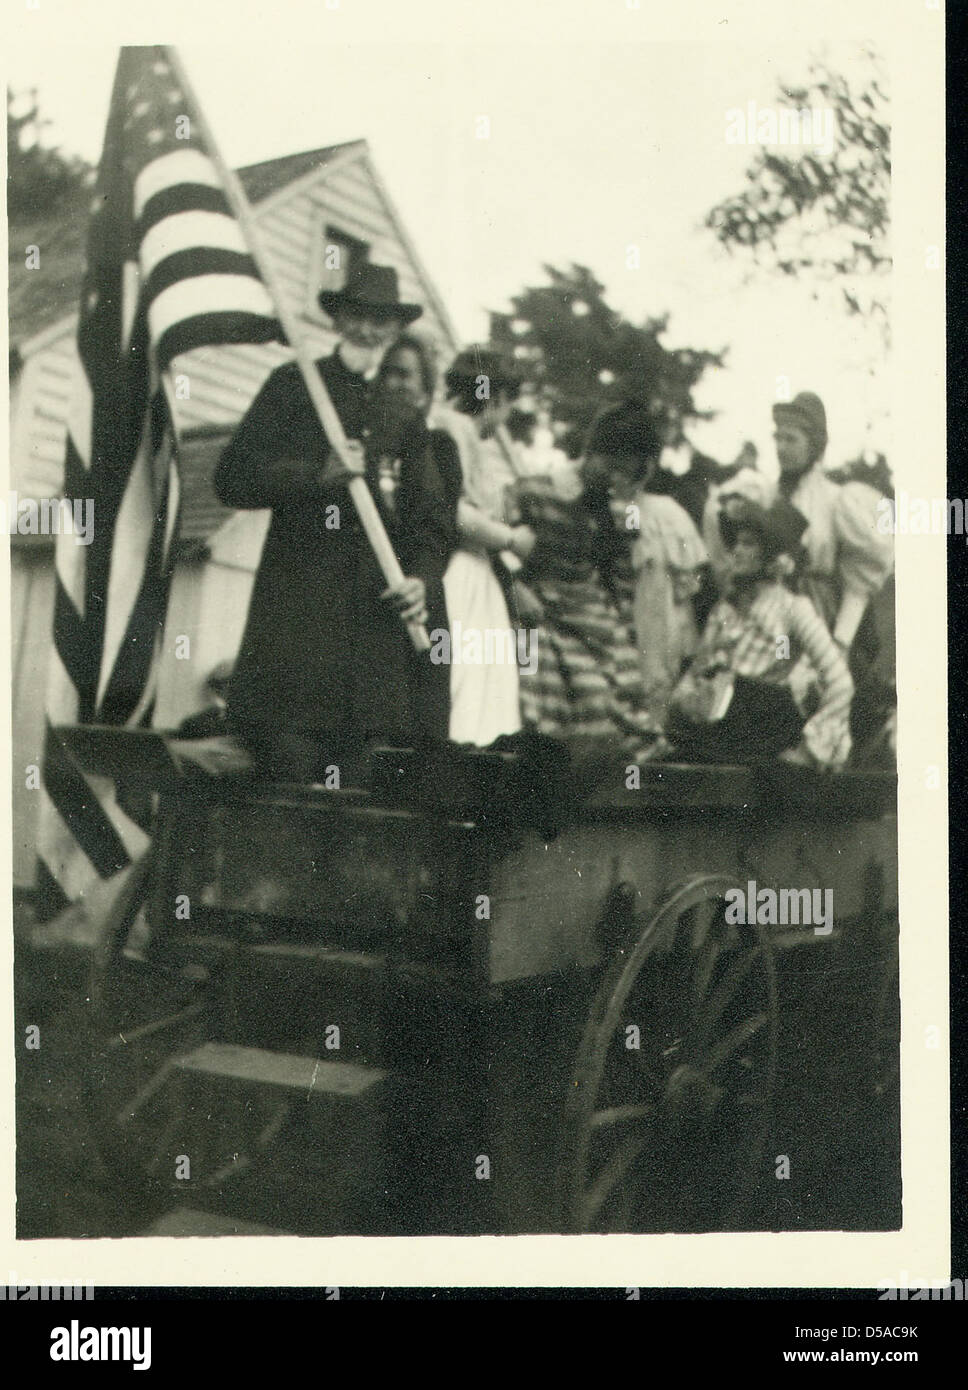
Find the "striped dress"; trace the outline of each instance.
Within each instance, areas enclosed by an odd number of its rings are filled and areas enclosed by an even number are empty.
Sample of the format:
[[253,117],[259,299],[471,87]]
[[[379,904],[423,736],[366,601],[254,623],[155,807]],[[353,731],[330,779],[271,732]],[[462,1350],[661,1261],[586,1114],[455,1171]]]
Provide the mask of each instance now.
[[803,742],[814,761],[822,767],[842,767],[850,752],[849,716],[854,687],[847,664],[810,599],[793,593],[778,582],[762,583],[747,613],[743,614],[727,599],[721,600],[710,613],[693,663],[697,670],[717,656],[724,657],[735,674],[788,688],[801,714],[808,715],[802,732]]
[[582,497],[567,498],[545,479],[527,479],[516,491],[521,520],[537,533],[537,544],[519,576],[541,601],[545,613],[536,634],[537,660],[533,674],[522,669],[520,682],[522,717],[525,727],[570,741],[617,737],[630,756],[651,743],[661,730],[644,707],[640,663],[627,629],[596,568],[598,522],[592,517]]

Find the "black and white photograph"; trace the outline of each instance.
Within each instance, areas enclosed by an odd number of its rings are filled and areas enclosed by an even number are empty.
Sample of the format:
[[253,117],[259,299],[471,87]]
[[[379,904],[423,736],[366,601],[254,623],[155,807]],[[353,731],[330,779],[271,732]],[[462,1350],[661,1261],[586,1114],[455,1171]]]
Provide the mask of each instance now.
[[788,4],[758,7],[729,33],[706,5],[677,20],[649,0],[517,10],[407,7],[328,0],[254,35],[175,24],[176,42],[129,41],[128,27],[65,34],[28,3],[7,58],[9,470],[1,501],[10,570],[11,874],[17,1262],[39,1242],[71,1242],[73,1270],[106,1241],[115,1262],[205,1236],[223,1256],[242,1240],[413,1237],[408,1282],[420,1284],[421,1237],[666,1237],[728,1236],[697,1283],[720,1284],[748,1236],[878,1235],[882,1250],[844,1280],[894,1287],[965,1272],[899,1262],[914,1218],[924,1254],[945,1248],[923,1149],[943,1132],[948,1040],[945,986],[945,704],[943,564],[966,519],[944,486],[942,350],[911,305],[943,314],[943,154],[920,147],[937,196],[914,205],[911,108],[930,76],[898,53],[941,54],[944,20],[928,6],[859,5],[851,26]]

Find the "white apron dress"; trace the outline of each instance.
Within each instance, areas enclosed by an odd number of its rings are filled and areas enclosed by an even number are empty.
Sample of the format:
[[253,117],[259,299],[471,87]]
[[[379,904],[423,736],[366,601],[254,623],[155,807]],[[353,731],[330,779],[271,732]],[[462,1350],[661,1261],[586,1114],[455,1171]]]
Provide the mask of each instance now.
[[[483,545],[465,539],[453,554],[442,579],[451,633],[450,695],[451,703],[449,734],[451,741],[485,748],[502,735],[517,733],[521,728],[518,662],[507,658],[517,650],[516,633],[502,642],[495,635],[513,633],[502,587],[493,570],[489,553]],[[463,497],[493,520],[504,521],[504,491],[515,476],[506,446],[493,440],[481,441],[470,418],[443,406],[434,411],[432,425],[451,434],[457,445],[464,481]]]

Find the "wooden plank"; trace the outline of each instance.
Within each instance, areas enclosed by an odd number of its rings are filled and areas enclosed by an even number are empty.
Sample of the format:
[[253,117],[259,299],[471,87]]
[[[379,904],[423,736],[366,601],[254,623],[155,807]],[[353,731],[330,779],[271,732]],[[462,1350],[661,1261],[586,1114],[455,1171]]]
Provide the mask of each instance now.
[[177,1061],[178,1070],[223,1079],[304,1093],[306,1100],[339,1098],[350,1100],[364,1100],[383,1083],[388,1075],[385,1071],[352,1063],[334,1062],[224,1043],[207,1043]]

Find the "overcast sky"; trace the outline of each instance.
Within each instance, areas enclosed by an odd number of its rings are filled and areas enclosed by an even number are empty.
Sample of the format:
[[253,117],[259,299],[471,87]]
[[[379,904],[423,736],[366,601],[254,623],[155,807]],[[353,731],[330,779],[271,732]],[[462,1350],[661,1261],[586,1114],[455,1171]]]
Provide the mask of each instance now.
[[[726,111],[750,102],[776,106],[778,80],[803,80],[811,50],[798,46],[678,43],[630,45],[487,43],[476,36],[472,45],[409,43],[213,49],[188,45],[180,50],[203,107],[228,159],[235,166],[363,136],[463,339],[486,334],[486,309],[506,309],[510,295],[530,283],[543,283],[541,264],[586,263],[606,286],[610,303],[634,319],[669,312],[667,345],[730,349],[728,368],[704,382],[699,403],[722,412],[713,425],[695,430],[694,442],[726,458],[749,436],[772,462],[770,408],[778,375],[789,376],[792,390],[816,389],[829,406],[832,463],[886,437],[884,374],[867,370],[876,340],[864,325],[846,320],[829,299],[815,305],[810,286],[759,276],[752,286],[742,284],[748,261],[730,261],[700,224],[711,205],[740,186],[754,149],[726,142]],[[15,90],[35,85],[52,126],[49,138],[96,161],[99,154],[117,50],[22,48],[8,56],[8,73]],[[827,51],[838,67],[853,71],[856,51],[839,46]],[[640,248],[640,269],[625,267],[630,244]],[[489,120],[489,138],[479,138],[480,116]]]

